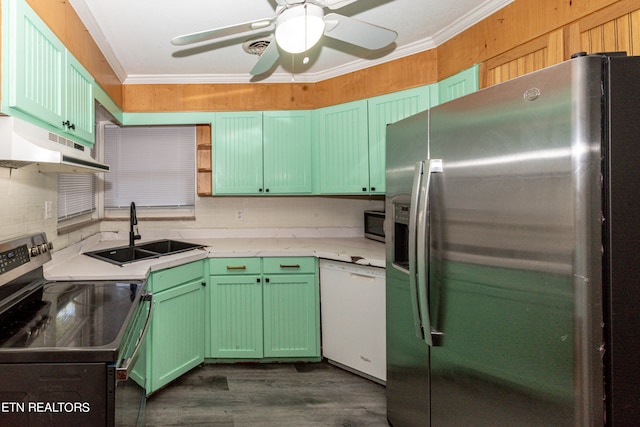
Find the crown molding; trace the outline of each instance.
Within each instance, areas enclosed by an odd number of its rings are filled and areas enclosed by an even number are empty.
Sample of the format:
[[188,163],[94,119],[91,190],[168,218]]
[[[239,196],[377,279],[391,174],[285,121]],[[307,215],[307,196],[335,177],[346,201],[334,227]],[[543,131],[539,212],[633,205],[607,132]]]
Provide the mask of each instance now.
[[78,16],[85,26],[110,66],[120,81],[120,82],[124,82],[127,77],[126,71],[113,51],[110,44],[103,33],[94,16],[84,1],[73,0],[69,0],[70,4],[76,12]]

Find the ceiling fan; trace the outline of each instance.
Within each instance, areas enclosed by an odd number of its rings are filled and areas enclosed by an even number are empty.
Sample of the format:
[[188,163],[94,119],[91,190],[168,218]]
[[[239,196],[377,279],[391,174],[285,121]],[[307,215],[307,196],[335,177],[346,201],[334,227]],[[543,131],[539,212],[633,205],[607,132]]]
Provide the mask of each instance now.
[[171,40],[172,44],[181,46],[245,32],[275,27],[275,43],[270,43],[250,72],[251,75],[259,75],[271,69],[281,55],[279,49],[292,54],[304,53],[317,44],[323,35],[335,39],[371,50],[376,50],[388,46],[397,38],[397,32],[386,28],[335,13],[324,14],[324,7],[333,10],[341,8],[358,0],[276,0],[277,6],[273,17],[182,35]]

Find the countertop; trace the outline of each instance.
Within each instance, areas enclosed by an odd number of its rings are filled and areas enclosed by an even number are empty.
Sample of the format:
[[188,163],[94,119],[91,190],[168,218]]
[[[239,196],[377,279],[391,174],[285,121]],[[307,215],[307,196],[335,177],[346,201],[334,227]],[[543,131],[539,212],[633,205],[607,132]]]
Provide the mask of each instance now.
[[127,233],[100,233],[52,254],[52,260],[44,265],[44,276],[49,280],[144,280],[150,272],[173,267],[202,259],[218,257],[261,257],[284,256],[307,256],[385,268],[385,248],[383,243],[364,238],[352,229],[268,229],[266,230],[169,230],[165,232],[154,232],[144,233],[142,240],[136,241],[136,245],[151,241],[167,238],[205,245],[204,249],[196,249],[180,253],[118,266],[83,255],[86,252],[128,245],[128,237]]

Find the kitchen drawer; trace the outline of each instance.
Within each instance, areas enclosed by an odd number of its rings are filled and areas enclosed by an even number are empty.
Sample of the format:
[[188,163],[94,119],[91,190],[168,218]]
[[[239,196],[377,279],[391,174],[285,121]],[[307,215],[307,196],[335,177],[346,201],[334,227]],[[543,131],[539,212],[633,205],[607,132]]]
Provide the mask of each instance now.
[[271,258],[263,258],[263,274],[269,274],[315,274],[316,270],[316,259],[313,257],[275,257]]
[[231,275],[254,274],[261,274],[261,258],[257,257],[255,258],[216,258],[210,259],[210,275]]
[[204,275],[203,261],[197,261],[188,264],[155,272],[152,275],[152,288],[153,292],[160,292],[184,283],[202,279]]

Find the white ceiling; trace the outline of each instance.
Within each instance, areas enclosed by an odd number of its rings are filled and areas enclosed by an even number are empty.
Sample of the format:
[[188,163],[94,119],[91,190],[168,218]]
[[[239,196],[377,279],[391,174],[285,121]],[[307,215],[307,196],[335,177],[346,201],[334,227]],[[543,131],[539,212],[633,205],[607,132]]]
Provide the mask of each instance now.
[[270,72],[252,78],[249,72],[259,58],[244,51],[241,45],[247,40],[271,35],[270,28],[181,47],[172,45],[169,41],[176,36],[274,16],[275,0],[143,0],[69,0],[86,26],[121,81],[127,84],[160,83],[192,83],[287,82],[316,82],[433,48],[447,40],[514,0],[360,0],[334,12],[394,30],[399,34],[394,44],[380,51],[373,52],[325,37],[308,54],[310,61],[306,66],[302,64],[303,55],[282,54],[275,68]]

